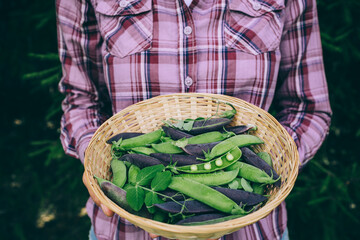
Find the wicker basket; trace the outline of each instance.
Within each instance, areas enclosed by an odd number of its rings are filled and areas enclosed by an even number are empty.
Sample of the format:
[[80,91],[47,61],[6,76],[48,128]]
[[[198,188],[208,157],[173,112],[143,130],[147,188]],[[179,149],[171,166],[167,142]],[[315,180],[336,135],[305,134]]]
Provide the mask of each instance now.
[[[228,96],[215,94],[186,93],[180,94],[164,95],[152,98],[132,105],[119,112],[106,121],[96,132],[92,138],[85,154],[85,171],[92,189],[101,202],[117,214],[148,232],[160,235],[168,238],[183,239],[198,239],[217,238],[236,231],[245,226],[252,224],[265,217],[285,199],[293,187],[298,173],[299,157],[295,143],[285,129],[267,112],[240,99]],[[110,163],[111,159],[110,145],[106,144],[107,139],[120,132],[141,132],[146,133],[160,128],[164,120],[172,118],[183,119],[201,117],[208,117],[218,111],[223,111],[232,109],[226,104],[219,104],[218,101],[231,103],[236,109],[237,113],[233,120],[233,125],[248,124],[255,124],[259,129],[253,133],[262,139],[266,143],[255,146],[254,151],[267,151],[272,157],[275,169],[281,177],[282,184],[280,189],[276,188],[269,189],[270,198],[266,204],[256,211],[243,217],[216,224],[199,226],[182,226],[163,223],[133,215],[122,209],[104,195],[99,186],[93,177],[94,174],[105,179],[111,179]]]

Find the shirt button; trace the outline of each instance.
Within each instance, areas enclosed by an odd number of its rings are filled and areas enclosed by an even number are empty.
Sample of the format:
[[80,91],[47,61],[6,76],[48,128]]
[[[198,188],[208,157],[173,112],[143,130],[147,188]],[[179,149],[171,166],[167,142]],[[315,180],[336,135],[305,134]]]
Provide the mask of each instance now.
[[192,78],[188,76],[188,77],[185,78],[185,84],[188,88],[189,87],[193,84],[193,82]]
[[128,5],[128,1],[126,0],[121,0],[119,4],[120,6],[120,7],[124,8]]
[[186,35],[190,35],[192,32],[192,28],[190,26],[186,26],[184,29],[184,34]]
[[261,8],[261,4],[259,2],[255,1],[254,1],[252,5],[253,9],[256,11],[260,10]]

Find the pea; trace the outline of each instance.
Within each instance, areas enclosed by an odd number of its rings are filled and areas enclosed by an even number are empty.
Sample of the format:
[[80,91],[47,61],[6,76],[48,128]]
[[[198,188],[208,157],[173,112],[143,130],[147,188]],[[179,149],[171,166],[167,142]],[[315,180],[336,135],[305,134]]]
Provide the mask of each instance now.
[[215,165],[219,167],[223,165],[223,162],[221,158],[218,158],[217,160],[216,158]]
[[197,171],[198,169],[197,165],[191,165],[190,168],[191,171]]
[[209,170],[211,169],[211,164],[209,163],[205,163],[204,165],[204,169]]

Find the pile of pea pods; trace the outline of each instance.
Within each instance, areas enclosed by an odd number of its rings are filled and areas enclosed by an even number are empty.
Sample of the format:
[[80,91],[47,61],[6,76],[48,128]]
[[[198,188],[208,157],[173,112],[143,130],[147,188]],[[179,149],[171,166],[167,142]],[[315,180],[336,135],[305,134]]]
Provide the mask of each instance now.
[[118,134],[107,140],[111,147],[112,158],[111,162],[112,180],[108,181],[95,176],[104,194],[121,207],[133,214],[170,224],[191,225],[211,224],[237,218],[255,211],[267,202],[266,188],[271,185],[280,188],[280,177],[273,168],[270,155],[265,152],[255,153],[250,146],[264,143],[263,140],[251,133],[257,130],[256,126],[251,124],[228,127],[237,111],[233,109],[209,118],[202,118],[181,120],[171,119],[165,122],[160,128],[146,134],[135,132],[126,132]]

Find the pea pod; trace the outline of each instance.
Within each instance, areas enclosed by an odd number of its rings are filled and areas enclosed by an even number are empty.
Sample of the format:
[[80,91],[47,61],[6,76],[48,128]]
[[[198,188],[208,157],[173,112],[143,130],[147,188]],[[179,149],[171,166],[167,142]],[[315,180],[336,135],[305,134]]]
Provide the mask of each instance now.
[[204,144],[209,143],[222,141],[232,136],[234,136],[234,134],[230,132],[224,132],[222,133],[218,131],[211,131],[213,132],[209,132],[203,133],[199,135],[188,138],[181,139],[175,142],[175,145],[181,148],[185,148],[188,144]]
[[137,147],[133,148],[129,151],[132,152],[146,155],[150,155],[152,153],[156,153],[156,150],[153,149],[148,147]]
[[152,147],[155,151],[160,153],[175,154],[183,153],[183,150],[175,145],[173,140],[168,142],[164,142],[157,144],[151,144]]
[[120,133],[115,135],[107,140],[106,139],[106,143],[111,144],[114,142],[116,142],[120,139],[124,140],[127,139],[135,137],[142,135],[143,135],[143,133],[135,132],[122,132],[124,133]]
[[175,169],[182,172],[193,173],[207,173],[212,172],[226,168],[235,163],[239,160],[242,154],[240,149],[237,147],[235,147],[227,153],[220,157],[212,160],[211,161],[198,164],[189,165],[185,166],[178,167]]
[[115,159],[111,161],[110,166],[111,164],[111,169],[113,173],[113,183],[117,186],[121,188],[123,187],[126,182],[127,178],[127,169],[124,162],[123,161],[115,160]]
[[180,192],[194,199],[204,203],[222,212],[233,214],[244,214],[247,213],[232,200],[221,193],[215,190],[210,187],[187,178],[179,177],[173,177],[171,182],[169,188]]
[[[242,159],[243,157],[244,162],[252,165],[264,171],[275,180],[279,179],[279,175],[277,173],[270,165],[251,150],[250,149],[246,147],[242,147],[241,149],[243,153]],[[276,181],[275,184],[275,186],[280,187],[281,185],[281,181]]]
[[243,163],[244,162],[239,162],[239,167],[240,165],[238,177],[239,176],[240,177],[246,178],[244,179],[257,183],[272,184],[276,182],[277,180],[274,179],[270,176],[264,171],[260,169],[249,164]]
[[227,152],[231,149],[235,147],[242,147],[256,144],[260,144],[264,143],[263,140],[256,136],[252,135],[237,135],[226,139],[218,144],[212,148],[209,154],[205,154],[205,158],[208,159],[212,159]]
[[183,174],[177,175],[180,177],[187,178],[206,185],[209,186],[216,186],[223,185],[229,183],[234,180],[237,177],[239,169],[234,169],[236,170],[228,171],[218,171],[213,173],[195,174]]
[[158,130],[138,136],[126,139],[120,139],[118,142],[114,143],[116,149],[125,151],[135,147],[142,147],[156,142],[160,140],[164,133],[162,129],[158,129]]
[[167,136],[174,140],[178,140],[184,138],[188,138],[193,137],[193,135],[186,133],[177,129],[165,126],[162,126],[163,131],[164,131]]

